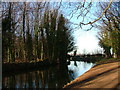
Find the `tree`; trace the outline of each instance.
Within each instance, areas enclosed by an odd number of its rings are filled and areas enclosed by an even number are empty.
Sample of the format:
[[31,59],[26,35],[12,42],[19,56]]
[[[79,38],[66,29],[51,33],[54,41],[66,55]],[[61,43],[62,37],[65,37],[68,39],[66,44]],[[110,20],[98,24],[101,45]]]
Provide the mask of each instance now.
[[26,45],[26,59],[30,61],[31,61],[33,57],[33,46],[32,37],[30,33],[29,19],[27,16],[28,20],[27,18],[27,27],[26,40],[25,47]]
[[58,59],[60,61],[58,62],[64,63],[66,59],[67,53],[73,50],[74,48],[74,42],[72,34],[71,35],[72,29],[70,28],[70,24],[66,18],[60,13],[58,9],[54,8],[54,10],[53,11],[50,5],[52,4],[48,3],[46,4],[42,2],[38,3],[28,3],[24,2],[22,3],[3,3],[3,7],[5,7],[2,12],[3,12],[4,15],[2,15],[3,39],[3,57],[5,61],[5,58],[9,62],[14,61],[12,62],[18,61],[18,60],[22,62],[24,61],[29,62],[33,59],[36,61],[38,59],[43,59],[41,60],[48,59],[52,63],[56,63]]
[[66,63],[67,55],[68,52],[73,50],[74,48],[74,42],[72,41],[73,39],[71,35],[70,29],[67,27],[68,23],[66,19],[64,18],[62,14],[61,14],[59,18],[57,31],[57,35],[56,39],[57,37],[56,41],[57,39],[56,46],[57,50],[58,48],[57,55],[60,61],[60,63]]
[[[101,39],[100,41],[101,43],[101,40],[105,42],[103,43],[108,43],[108,41],[109,39],[109,47],[110,45],[113,50],[113,52],[116,58],[120,58],[120,38],[119,40],[120,36],[119,19],[120,17],[119,14],[120,14],[118,8],[119,2],[114,2],[111,6],[107,12],[105,12],[105,14],[103,18],[102,18],[100,22],[103,22],[101,23],[103,24],[98,26],[103,28],[101,29],[105,31],[103,32],[107,32],[109,36],[107,39],[107,40]],[[100,6],[101,9],[104,9],[106,7],[106,3],[103,4],[103,2]],[[108,44],[107,45],[108,47]]]
[[[111,53],[110,49],[111,51],[111,46],[110,35],[108,31],[107,30],[103,30],[102,28],[102,30],[99,34],[99,39],[98,37],[99,41],[99,45],[104,49],[104,52],[106,56],[106,58],[108,58],[112,57]],[[105,27],[104,26],[104,28],[105,28]]]
[[17,24],[13,21],[12,14],[11,9],[12,11],[12,3],[9,3],[8,12],[2,20],[2,25],[3,29],[2,27],[3,36],[2,39],[3,37],[2,42],[3,46],[2,44],[3,48],[3,61],[5,59],[9,61],[7,62],[14,62],[15,60],[15,54],[14,45],[15,33],[14,35],[15,29],[15,24]]

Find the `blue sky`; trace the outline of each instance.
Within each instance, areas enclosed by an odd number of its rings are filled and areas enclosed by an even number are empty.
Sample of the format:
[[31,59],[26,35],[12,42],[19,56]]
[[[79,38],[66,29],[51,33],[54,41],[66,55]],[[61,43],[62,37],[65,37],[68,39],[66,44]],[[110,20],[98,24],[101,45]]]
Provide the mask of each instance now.
[[[77,47],[77,54],[89,53],[93,54],[91,53],[96,53],[98,51],[104,52],[103,51],[102,49],[98,44],[99,41],[97,37],[98,29],[96,28],[92,28],[91,30],[87,31],[86,30],[90,28],[90,25],[86,25],[82,27],[82,28],[83,29],[79,28],[74,29],[74,31],[73,35],[75,39],[75,43],[77,44],[75,44]],[[80,21],[82,21],[82,17],[80,17],[77,19],[78,14],[79,16],[79,10],[75,13],[71,19],[70,18],[70,15],[69,14],[71,10],[69,9],[65,9],[65,11],[63,11],[65,15],[66,17],[67,15],[68,20],[69,18],[71,22],[73,22],[79,24]],[[94,14],[94,12],[98,9],[94,6],[97,4],[92,4],[94,5],[91,9],[91,11],[87,16],[85,19],[85,22],[88,22],[95,19],[96,18]],[[73,27],[77,27],[79,26],[73,25]]]

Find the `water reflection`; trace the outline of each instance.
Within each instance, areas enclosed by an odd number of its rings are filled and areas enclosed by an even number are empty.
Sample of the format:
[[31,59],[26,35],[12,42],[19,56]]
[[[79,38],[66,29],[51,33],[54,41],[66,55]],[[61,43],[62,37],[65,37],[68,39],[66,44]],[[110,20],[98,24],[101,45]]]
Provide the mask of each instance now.
[[77,62],[79,61],[73,62],[75,61],[71,61],[70,64],[69,66],[68,64],[68,67],[59,66],[55,67],[51,67],[48,69],[44,70],[40,70],[29,72],[24,73],[15,75],[7,76],[8,77],[3,77],[3,88],[61,88],[66,84],[72,80],[83,74],[84,72],[90,69],[93,65],[93,63]]
[[85,62],[79,61],[81,62],[77,61],[76,61],[76,65],[73,64],[75,64],[74,60],[73,62],[72,60],[70,65],[68,65],[69,72],[69,76],[73,79],[72,80],[78,77],[84,73],[85,72],[89,70],[94,64],[92,63]]

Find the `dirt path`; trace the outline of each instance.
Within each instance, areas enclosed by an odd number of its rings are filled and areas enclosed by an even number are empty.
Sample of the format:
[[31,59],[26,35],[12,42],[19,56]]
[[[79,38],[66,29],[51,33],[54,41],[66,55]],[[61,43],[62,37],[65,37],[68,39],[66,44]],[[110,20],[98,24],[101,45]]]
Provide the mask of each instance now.
[[117,74],[120,74],[120,62],[113,62],[115,63],[111,63],[99,65],[92,68],[81,76],[67,84],[67,85],[64,86],[64,88],[119,88],[120,90],[120,76]]

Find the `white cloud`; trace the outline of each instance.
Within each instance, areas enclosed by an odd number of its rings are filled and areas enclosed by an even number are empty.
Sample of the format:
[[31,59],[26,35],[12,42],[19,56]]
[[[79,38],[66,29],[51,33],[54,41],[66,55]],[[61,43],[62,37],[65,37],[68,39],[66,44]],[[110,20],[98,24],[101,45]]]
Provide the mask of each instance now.
[[87,52],[88,53],[92,53],[97,50],[101,50],[101,49],[98,44],[98,40],[96,36],[97,35],[97,31],[92,31],[94,30],[88,31],[83,31],[79,30],[74,33],[74,34],[76,41],[76,45],[78,48],[78,53],[82,53]]

